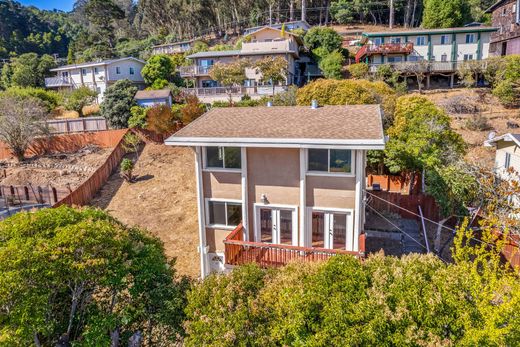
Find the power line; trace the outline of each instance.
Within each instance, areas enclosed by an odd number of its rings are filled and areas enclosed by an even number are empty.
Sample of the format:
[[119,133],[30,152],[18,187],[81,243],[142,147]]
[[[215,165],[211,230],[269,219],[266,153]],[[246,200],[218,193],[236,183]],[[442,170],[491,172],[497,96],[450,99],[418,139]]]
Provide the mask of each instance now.
[[[420,246],[426,250],[426,247],[410,235],[404,231],[398,226],[391,221],[386,217],[374,208],[371,206],[365,203],[365,206],[372,210],[391,225],[396,228],[402,233],[407,236],[416,243]],[[441,260],[446,263],[448,262],[437,254],[430,252],[433,254]]]
[[[418,217],[423,218],[428,221],[443,228],[447,229],[453,233],[456,234],[456,229],[451,228],[439,223],[425,217],[421,217],[420,215],[400,206],[380,197],[366,190],[365,191],[365,192],[378,199],[407,212]],[[497,246],[492,244],[476,238],[474,237],[469,238],[480,243],[485,244],[492,247],[496,247]],[[370,206],[373,210],[374,208]],[[365,205],[368,206],[370,205]]]

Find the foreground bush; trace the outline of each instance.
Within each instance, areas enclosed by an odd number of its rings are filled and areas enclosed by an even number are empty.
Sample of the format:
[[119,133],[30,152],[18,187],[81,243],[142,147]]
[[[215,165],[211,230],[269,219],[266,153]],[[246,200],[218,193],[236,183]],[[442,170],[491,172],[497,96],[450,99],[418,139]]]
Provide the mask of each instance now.
[[263,270],[254,266],[240,267],[228,275],[213,276],[194,287],[188,297],[186,346],[212,345],[227,346],[384,346],[483,345],[518,345],[520,337],[517,313],[520,308],[520,284],[518,276],[483,267],[475,268],[472,261],[464,260],[457,264],[447,265],[433,255],[416,255],[399,258],[376,255],[362,263],[352,257],[337,256],[324,263],[304,264],[296,263],[278,270]]
[[20,213],[0,223],[0,346],[54,346],[58,345],[109,346],[126,345],[131,336],[140,336],[152,346],[174,340],[181,331],[182,311],[184,304],[184,282],[174,283],[174,269],[167,261],[160,241],[147,235],[139,229],[127,228],[100,210],[88,208],[82,210],[63,207],[56,209],[46,209],[33,213]]
[[310,83],[298,90],[297,99],[298,105],[310,105],[312,100],[317,100],[320,105],[348,105],[371,104],[382,104],[384,114],[385,126],[389,125],[393,116],[396,99],[396,92],[384,82],[372,82],[365,80],[331,80],[321,79]]

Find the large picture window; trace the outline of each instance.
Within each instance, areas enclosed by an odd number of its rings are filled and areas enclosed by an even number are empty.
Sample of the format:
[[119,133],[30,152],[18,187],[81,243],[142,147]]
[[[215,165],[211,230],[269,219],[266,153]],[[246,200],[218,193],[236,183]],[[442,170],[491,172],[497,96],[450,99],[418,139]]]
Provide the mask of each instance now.
[[327,149],[308,149],[308,171],[312,172],[335,173],[343,173],[352,174],[352,150]]
[[236,169],[241,169],[241,147],[206,147],[206,168]]
[[209,225],[213,225],[231,227],[235,227],[241,222],[242,218],[242,207],[241,203],[237,202],[215,201],[209,200],[207,204],[208,210],[208,221]]

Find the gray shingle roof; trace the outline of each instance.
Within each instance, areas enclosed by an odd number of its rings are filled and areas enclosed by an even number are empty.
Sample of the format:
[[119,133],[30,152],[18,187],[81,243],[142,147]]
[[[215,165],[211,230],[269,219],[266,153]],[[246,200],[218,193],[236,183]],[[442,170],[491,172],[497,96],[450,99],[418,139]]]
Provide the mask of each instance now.
[[292,144],[296,147],[307,144],[354,145],[377,145],[380,149],[384,144],[381,110],[380,105],[347,105],[343,106],[325,106],[313,109],[309,106],[265,107],[244,107],[214,108],[166,140],[166,144],[177,145],[192,145],[197,142],[204,143],[233,143],[264,144],[268,143],[277,144]]

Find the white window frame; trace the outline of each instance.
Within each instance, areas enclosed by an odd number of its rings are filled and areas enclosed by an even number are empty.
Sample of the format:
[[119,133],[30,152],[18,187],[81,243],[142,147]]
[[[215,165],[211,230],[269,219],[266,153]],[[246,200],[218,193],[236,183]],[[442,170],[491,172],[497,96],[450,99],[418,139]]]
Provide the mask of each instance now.
[[[450,44],[449,40],[450,41],[449,35],[443,34],[442,36],[441,34],[440,43],[442,45],[448,45]],[[443,42],[443,38],[447,38],[444,40],[444,44]]]
[[118,66],[115,67],[116,73],[116,75],[121,75],[121,68]]
[[280,234],[276,229],[280,219],[279,210],[292,210],[292,246],[298,246],[298,236],[299,231],[298,226],[298,206],[296,205],[270,204],[256,203],[253,204],[254,210],[254,232],[255,242],[261,242],[260,227],[260,209],[264,208],[272,210],[272,216],[275,215],[275,220],[273,220],[273,228],[276,228],[273,231],[273,238],[275,242],[270,243],[280,245]]
[[511,157],[512,157],[511,153],[507,152],[505,152],[504,168],[507,170],[507,168],[508,170],[510,166],[511,168]]
[[[312,247],[312,212],[320,212],[325,214],[325,227],[330,224],[331,215],[335,213],[339,213],[346,214],[346,239],[345,250],[349,249],[353,241],[348,238],[354,236],[354,208],[343,209],[345,208],[330,208],[311,206],[307,208],[306,228],[305,242],[308,247]],[[324,232],[324,248],[329,249],[334,249],[331,246],[331,242],[333,242],[333,235],[329,235],[329,238],[325,237],[325,229]]]
[[[468,44],[474,44],[475,42],[475,34],[471,33],[467,33],[465,36],[465,43]],[[468,37],[472,37],[471,38],[470,42],[468,42]]]
[[[210,224],[209,202],[215,202],[226,203],[225,214],[226,224],[228,219],[227,203],[238,204],[243,210],[243,204],[242,200],[232,199],[210,198],[205,198],[205,207],[206,227],[209,228],[228,230],[233,230],[238,226],[236,225],[214,224]],[[243,217],[244,211],[242,211],[242,219]]]
[[[416,39],[416,46],[426,46],[427,42],[426,37],[424,36],[417,36]],[[420,41],[422,42],[419,42]]]
[[[328,152],[328,172],[317,171],[313,171],[309,170],[309,148],[305,149],[305,167],[306,175],[311,176],[323,176],[344,177],[355,177],[355,166],[356,150],[351,150],[351,173],[339,172],[330,172],[330,150],[346,150],[342,148],[336,148],[332,147],[330,148],[325,148]],[[321,149],[323,148],[318,148]]]
[[464,54],[463,57],[463,61],[469,61],[474,60],[473,58],[473,54]]
[[[225,152],[223,152],[223,166],[225,166],[221,168],[219,167],[208,167],[207,162],[208,164],[207,157],[207,148],[210,147],[220,147],[218,148],[233,147],[240,148],[242,147],[230,146],[204,146],[203,149],[203,171],[208,172],[227,172],[240,173],[242,170],[242,168],[226,168],[225,165]],[[242,157],[242,154],[240,150],[240,154]]]

